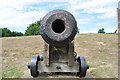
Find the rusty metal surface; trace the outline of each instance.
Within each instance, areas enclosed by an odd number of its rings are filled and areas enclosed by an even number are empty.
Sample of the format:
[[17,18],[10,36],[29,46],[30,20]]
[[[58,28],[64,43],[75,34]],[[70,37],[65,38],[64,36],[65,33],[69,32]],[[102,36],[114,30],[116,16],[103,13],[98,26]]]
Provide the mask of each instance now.
[[[79,63],[78,62],[74,62],[73,65],[73,67],[69,67],[67,63],[51,63],[50,66],[45,66],[45,64],[43,62],[39,61],[38,65],[38,69],[39,73],[48,72],[79,72]],[[60,69],[57,68],[59,65]]]
[[51,65],[50,64],[49,55],[49,46],[50,48],[49,43],[48,45],[45,41],[44,47],[44,51],[42,55],[44,56],[44,64],[47,66]]
[[[54,10],[50,12],[42,19],[41,25],[41,29],[40,29],[41,31],[41,35],[46,42],[51,45],[59,47],[64,46],[70,43],[74,38],[77,32],[77,24],[75,19],[72,14],[66,11],[62,10]],[[64,28],[63,31],[59,31],[60,29],[62,29],[57,27],[57,26],[62,27],[64,26],[65,30]],[[53,25],[56,29],[55,30],[57,30],[57,32],[55,31],[54,32]],[[56,24],[60,24],[61,25],[56,25]],[[59,29],[58,31],[57,29]]]
[[68,64],[71,68],[74,64],[73,65],[74,62],[74,40],[70,43],[69,43],[68,47],[69,45],[68,54]]
[[68,46],[63,47],[59,47],[51,46],[50,49],[50,61],[51,63],[56,62],[68,62],[68,52],[67,49],[68,51]]

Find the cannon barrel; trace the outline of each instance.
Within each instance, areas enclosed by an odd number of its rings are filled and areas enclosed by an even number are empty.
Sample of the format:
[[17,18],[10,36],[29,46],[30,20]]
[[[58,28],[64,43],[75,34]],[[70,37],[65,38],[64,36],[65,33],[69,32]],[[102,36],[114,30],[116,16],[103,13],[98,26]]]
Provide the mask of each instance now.
[[41,28],[40,30],[42,38],[49,44],[57,47],[65,46],[69,44],[74,38],[77,32],[77,24],[75,19],[73,15],[70,13],[64,10],[55,10],[51,11],[43,17],[41,24]]

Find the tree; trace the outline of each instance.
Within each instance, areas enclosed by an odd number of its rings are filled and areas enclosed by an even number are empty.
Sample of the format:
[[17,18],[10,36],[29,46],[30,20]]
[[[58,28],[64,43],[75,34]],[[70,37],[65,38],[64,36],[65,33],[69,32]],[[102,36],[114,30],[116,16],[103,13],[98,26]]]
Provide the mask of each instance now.
[[104,28],[100,29],[99,28],[98,33],[105,33]]
[[2,37],[2,28],[0,28],[0,37]]
[[10,37],[11,35],[11,31],[10,30],[6,28],[2,28],[2,37]]
[[11,31],[11,36],[15,36],[13,37],[18,36],[23,36],[23,33],[19,32],[17,32],[13,31],[12,33]]
[[6,37],[19,36],[23,36],[23,33],[19,32],[14,32],[16,31],[11,32],[8,28],[0,28],[0,30],[2,34],[0,34],[0,37]]
[[26,36],[35,35],[40,35],[40,29],[41,21],[42,20],[38,21],[29,25],[27,28],[26,32],[25,30],[25,34]]

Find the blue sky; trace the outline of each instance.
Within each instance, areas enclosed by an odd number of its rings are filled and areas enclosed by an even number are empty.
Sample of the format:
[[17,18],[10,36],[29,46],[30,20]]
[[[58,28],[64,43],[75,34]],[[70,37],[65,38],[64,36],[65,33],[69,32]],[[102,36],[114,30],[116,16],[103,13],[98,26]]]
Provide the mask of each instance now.
[[80,31],[80,33],[97,33],[98,29],[103,28],[105,28],[105,31],[108,32],[114,32],[117,28],[117,12],[118,0],[1,0],[0,7],[0,28],[6,27],[12,31],[24,32],[22,33],[24,33],[27,28],[28,25],[32,23],[33,23],[41,18],[42,19],[46,14],[47,13],[52,10],[57,9],[61,9],[66,10],[73,14],[77,22],[77,25]]

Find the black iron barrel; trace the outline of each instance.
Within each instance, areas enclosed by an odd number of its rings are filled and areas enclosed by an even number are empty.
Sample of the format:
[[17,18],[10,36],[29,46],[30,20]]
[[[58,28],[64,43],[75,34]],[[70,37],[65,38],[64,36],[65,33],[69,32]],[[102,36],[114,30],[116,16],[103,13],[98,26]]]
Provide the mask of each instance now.
[[64,10],[55,10],[51,11],[43,17],[41,24],[41,28],[40,30],[42,38],[49,44],[57,47],[65,46],[71,42],[74,38],[77,32],[77,24],[75,19],[73,15],[70,13]]

